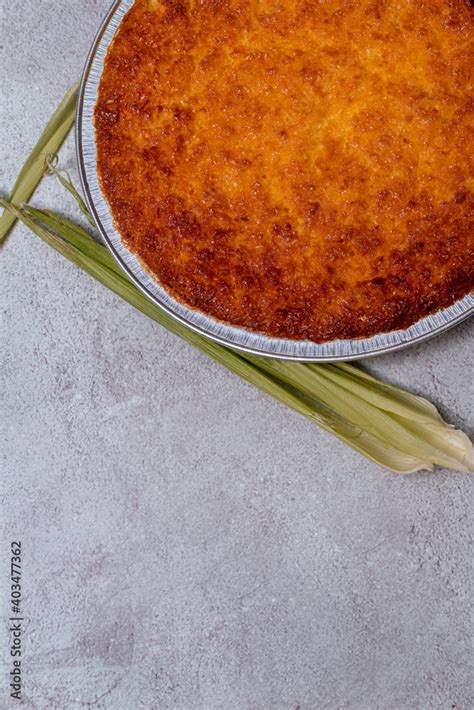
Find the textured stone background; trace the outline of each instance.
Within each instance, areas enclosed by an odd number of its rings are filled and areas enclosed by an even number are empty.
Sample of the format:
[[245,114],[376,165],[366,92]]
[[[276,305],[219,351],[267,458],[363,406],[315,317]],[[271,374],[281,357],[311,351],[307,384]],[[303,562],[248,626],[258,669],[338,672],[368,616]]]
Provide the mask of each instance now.
[[[2,328],[1,368],[2,538],[2,613],[7,616],[7,565],[10,539],[21,538],[24,546],[24,600],[26,617],[23,666],[25,707],[43,709],[91,707],[116,709],[333,710],[471,710],[474,706],[471,658],[472,571],[468,546],[474,530],[469,518],[474,478],[446,471],[403,478],[384,472],[303,419],[270,400],[138,314],[51,251],[20,227],[0,253]],[[68,85],[77,79],[98,23],[108,7],[108,0],[25,0],[17,4],[1,0],[1,191],[10,187],[21,163]],[[432,398],[451,421],[472,431],[469,345],[474,331],[472,321],[430,343],[370,362],[370,370]],[[50,177],[36,196],[37,203],[76,212],[69,198]],[[2,640],[0,708],[10,708],[6,686],[8,649]],[[62,154],[62,165],[75,173],[72,142]]]

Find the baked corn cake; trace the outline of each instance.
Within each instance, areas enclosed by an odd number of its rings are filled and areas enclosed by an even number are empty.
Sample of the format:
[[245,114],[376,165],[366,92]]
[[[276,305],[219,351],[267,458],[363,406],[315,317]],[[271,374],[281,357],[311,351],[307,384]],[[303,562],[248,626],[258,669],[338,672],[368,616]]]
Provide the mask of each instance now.
[[410,326],[420,318],[451,304],[473,288],[474,182],[474,71],[473,4],[460,0],[137,0],[121,23],[106,58],[95,113],[99,178],[116,226],[126,244],[158,282],[179,302],[226,323],[277,337],[325,342],[337,338],[359,338]]

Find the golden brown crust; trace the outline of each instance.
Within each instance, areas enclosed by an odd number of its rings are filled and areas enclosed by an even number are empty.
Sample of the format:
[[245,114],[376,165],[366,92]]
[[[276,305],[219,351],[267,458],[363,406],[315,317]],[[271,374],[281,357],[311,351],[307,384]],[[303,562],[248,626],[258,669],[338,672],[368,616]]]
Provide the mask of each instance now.
[[411,325],[421,317],[453,303],[473,288],[474,179],[473,4],[459,0],[138,0],[122,23],[107,58],[96,109],[98,168],[103,190],[123,238],[165,288],[179,300],[222,321],[275,336],[317,341],[366,336]]

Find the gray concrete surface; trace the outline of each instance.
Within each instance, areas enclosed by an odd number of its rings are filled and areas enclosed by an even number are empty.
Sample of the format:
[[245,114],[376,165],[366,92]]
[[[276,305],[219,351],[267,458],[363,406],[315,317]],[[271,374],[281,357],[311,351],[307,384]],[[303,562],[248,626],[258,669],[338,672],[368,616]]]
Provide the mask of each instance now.
[[[23,668],[24,707],[39,709],[99,708],[122,709],[287,710],[471,710],[474,706],[472,675],[472,568],[470,564],[472,477],[446,471],[403,478],[384,472],[314,426],[242,382],[131,309],[51,251],[20,226],[0,252],[2,325],[1,506],[2,635],[7,629],[9,548],[11,539],[22,539],[25,626]],[[107,0],[25,0],[17,4],[1,0],[1,191],[11,186],[21,163],[68,85],[77,79],[97,25],[108,6]],[[474,323],[466,323],[444,336],[405,352],[372,360],[370,370],[433,399],[451,421],[473,433],[469,352]],[[72,202],[50,177],[37,194],[35,202],[76,213]],[[1,708],[15,707],[6,689],[10,663],[6,641],[1,640]],[[75,173],[72,142],[62,153],[62,165]]]

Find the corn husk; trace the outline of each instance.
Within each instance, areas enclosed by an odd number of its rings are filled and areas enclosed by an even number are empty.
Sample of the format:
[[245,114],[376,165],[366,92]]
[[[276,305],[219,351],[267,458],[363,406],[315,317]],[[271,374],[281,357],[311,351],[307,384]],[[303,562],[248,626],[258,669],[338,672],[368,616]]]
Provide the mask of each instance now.
[[[18,205],[29,200],[48,168],[46,157],[50,154],[56,154],[74,124],[77,96],[78,84],[74,84],[67,92],[22,168],[10,194],[9,202],[13,204]],[[3,242],[14,225],[16,220],[15,215],[6,209],[0,219],[0,243]]]

